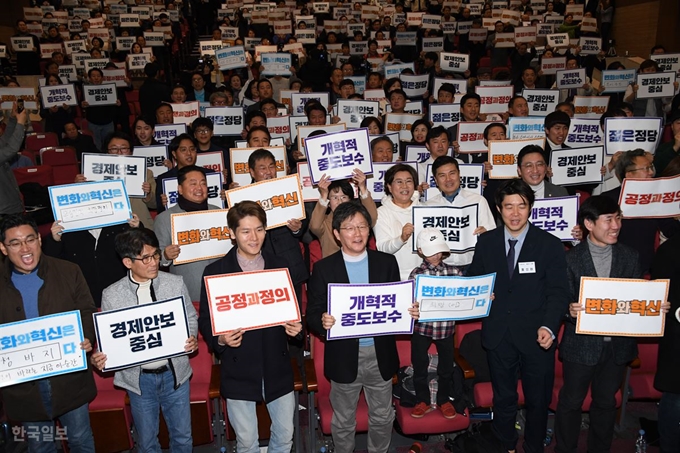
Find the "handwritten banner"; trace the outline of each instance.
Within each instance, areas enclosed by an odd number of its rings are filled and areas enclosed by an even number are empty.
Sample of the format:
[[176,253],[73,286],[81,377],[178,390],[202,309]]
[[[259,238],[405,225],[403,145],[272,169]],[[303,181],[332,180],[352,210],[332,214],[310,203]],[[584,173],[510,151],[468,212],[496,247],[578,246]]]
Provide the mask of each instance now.
[[663,336],[665,316],[661,312],[661,304],[667,301],[669,280],[656,280],[600,278],[582,277],[580,283],[579,302],[584,309],[578,313],[576,325],[576,334],[615,336],[654,337]]
[[570,242],[574,240],[571,233],[572,229],[579,224],[577,220],[579,204],[579,196],[571,196],[567,197],[558,197],[538,199],[535,200],[529,220],[533,225],[555,236],[562,241]]
[[591,183],[601,183],[603,178],[601,171],[603,164],[604,146],[595,146],[593,147],[566,149],[556,149],[552,150],[550,158],[550,166],[553,172],[551,182],[557,185],[564,186]]
[[0,388],[27,382],[56,376],[78,371],[86,370],[88,366],[86,352],[79,347],[84,340],[80,311],[75,310],[0,325],[0,337],[2,341],[2,348],[0,352],[0,359],[2,366],[0,373]]
[[680,176],[650,179],[636,179],[624,178],[619,203],[625,218],[677,218],[680,214]]
[[495,283],[496,273],[473,277],[416,275],[415,282],[415,298],[419,303],[420,318],[418,322],[447,321],[459,321],[487,317],[491,307],[491,297]]
[[267,214],[267,230],[286,225],[289,220],[294,219],[301,220],[305,218],[305,213],[299,178],[297,174],[261,181],[226,191],[227,204],[230,208],[240,201],[248,200],[256,201]]
[[181,296],[176,298],[113,310],[93,313],[98,349],[107,356],[104,372],[114,371],[155,361],[185,355],[185,343],[190,335],[184,302],[184,298]]
[[48,187],[54,219],[61,222],[65,232],[78,231],[98,228],[125,223],[132,217],[130,204],[123,181],[119,180],[52,186]]
[[368,337],[401,334],[410,334],[413,330],[413,319],[408,312],[413,302],[413,294],[414,284],[412,280],[402,282],[375,284],[328,284],[328,314],[336,318],[336,323],[327,333],[328,340]]
[[246,331],[282,325],[288,322],[300,322],[301,318],[300,311],[288,269],[274,269],[254,272],[244,272],[231,274],[208,276],[204,277],[205,286],[210,310],[213,335],[220,335],[238,329]]

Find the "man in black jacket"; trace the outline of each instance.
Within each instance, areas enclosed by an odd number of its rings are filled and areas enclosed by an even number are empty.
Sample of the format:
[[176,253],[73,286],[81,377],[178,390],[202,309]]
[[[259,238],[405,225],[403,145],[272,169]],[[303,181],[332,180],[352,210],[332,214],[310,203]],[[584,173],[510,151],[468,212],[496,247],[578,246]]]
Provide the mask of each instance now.
[[[324,374],[331,382],[330,398],[333,409],[331,427],[334,444],[338,453],[350,453],[354,451],[357,402],[362,389],[367,389],[364,394],[368,404],[370,425],[368,436],[368,452],[385,453],[389,450],[394,413],[392,407],[392,377],[398,371],[399,363],[395,337],[391,334],[376,337],[341,339],[326,342],[324,354]],[[401,279],[395,256],[366,249],[371,223],[371,217],[363,206],[355,203],[344,203],[335,208],[333,220],[333,233],[341,245],[341,250],[317,262],[309,285],[309,300],[307,310],[307,322],[310,329],[322,339],[326,339],[326,333],[337,321],[328,312],[328,283],[378,283],[397,282]],[[418,319],[418,310],[416,304],[408,311],[414,319]]]
[[147,63],[144,69],[146,79],[139,90],[139,99],[142,115],[153,117],[157,106],[164,102],[171,102],[169,87],[159,79],[160,67],[155,63]]

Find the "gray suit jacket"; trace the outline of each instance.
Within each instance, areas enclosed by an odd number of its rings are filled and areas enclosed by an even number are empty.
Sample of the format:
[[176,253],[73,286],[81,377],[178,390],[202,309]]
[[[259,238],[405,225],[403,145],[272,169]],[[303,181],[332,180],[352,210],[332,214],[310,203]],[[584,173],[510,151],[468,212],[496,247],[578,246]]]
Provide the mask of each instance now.
[[[604,336],[575,334],[576,320],[567,313],[564,334],[559,347],[560,358],[563,360],[590,366],[596,365],[600,357],[604,341]],[[581,276],[597,277],[596,271],[586,239],[570,250],[566,255],[567,263],[570,294],[570,302],[578,301]],[[609,278],[642,278],[642,272],[637,251],[623,244],[617,243],[612,246],[612,262]],[[611,337],[614,353],[614,362],[619,365],[626,364],[637,357],[637,339],[629,337]]]

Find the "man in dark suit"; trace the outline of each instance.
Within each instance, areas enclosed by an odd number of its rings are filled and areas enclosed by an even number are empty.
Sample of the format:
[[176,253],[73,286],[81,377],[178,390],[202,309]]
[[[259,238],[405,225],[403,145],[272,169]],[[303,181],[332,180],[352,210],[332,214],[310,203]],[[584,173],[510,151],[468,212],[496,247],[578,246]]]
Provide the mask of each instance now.
[[139,90],[139,100],[142,114],[153,117],[155,108],[160,104],[164,102],[170,102],[170,90],[166,83],[160,80],[159,76],[161,69],[158,64],[154,62],[146,65],[144,69],[146,79]]
[[[352,453],[355,446],[356,410],[359,393],[363,390],[368,403],[370,424],[368,436],[368,452],[386,453],[389,448],[394,417],[392,406],[392,377],[398,371],[399,363],[395,337],[391,335],[354,339],[340,339],[325,343],[324,375],[331,381],[330,400],[334,410],[331,425],[333,439],[337,453]],[[311,331],[325,339],[326,333],[335,323],[336,319],[327,313],[329,283],[349,283],[358,284],[400,282],[399,268],[395,256],[366,249],[372,219],[365,208],[359,204],[348,202],[338,206],[334,212],[332,227],[334,235],[341,245],[342,250],[321,260],[315,264],[309,284],[309,300],[307,310],[307,322]],[[415,303],[408,311],[414,319],[418,318],[417,306]]]
[[638,355],[636,338],[620,336],[612,337],[576,334],[576,317],[585,308],[578,302],[581,277],[618,278],[641,279],[642,272],[637,251],[617,241],[622,226],[621,211],[616,201],[604,196],[595,196],[587,199],[581,206],[579,212],[579,225],[588,238],[567,252],[567,261],[570,304],[563,337],[559,347],[559,352],[563,365],[564,384],[560,390],[555,422],[556,452],[564,453],[577,451],[581,419],[581,406],[590,388],[592,397],[588,438],[588,452],[605,452],[611,449],[616,413],[616,393],[621,386],[627,364]]
[[547,163],[550,164],[552,150],[557,149],[566,149],[570,147],[564,143],[567,137],[571,121],[569,116],[567,113],[560,111],[554,111],[546,116],[544,123],[544,129],[546,136],[544,148],[544,155]]
[[494,412],[493,431],[508,451],[515,452],[518,436],[515,425],[518,400],[517,387],[518,377],[521,377],[527,410],[527,419],[524,440],[524,451],[528,453],[542,452],[547,423],[548,395],[552,385],[551,374],[554,368],[554,352],[552,346],[562,318],[568,307],[566,264],[564,248],[558,238],[528,223],[535,195],[530,186],[520,179],[506,181],[496,193],[496,205],[504,224],[504,228],[498,228],[483,234],[478,238],[472,263],[467,274],[473,276],[496,272],[495,297],[489,316],[482,321],[482,344],[487,352],[492,383]]

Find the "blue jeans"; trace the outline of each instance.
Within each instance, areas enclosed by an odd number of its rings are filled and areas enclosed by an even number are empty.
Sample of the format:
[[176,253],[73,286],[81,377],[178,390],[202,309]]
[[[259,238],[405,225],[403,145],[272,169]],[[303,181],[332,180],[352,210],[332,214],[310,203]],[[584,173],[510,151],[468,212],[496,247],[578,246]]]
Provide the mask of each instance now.
[[658,428],[660,436],[660,453],[680,453],[680,394],[676,393],[664,392],[662,395],[658,412]]
[[[290,453],[293,444],[295,400],[293,391],[266,404],[272,422],[271,433],[267,453]],[[227,409],[229,420],[235,432],[237,439],[237,453],[259,453],[258,428],[256,409],[256,403],[252,401],[237,400],[227,399]]]
[[114,123],[112,122],[105,125],[99,125],[88,122],[88,129],[92,132],[93,136],[93,140],[95,145],[99,151],[103,153],[107,153],[108,151],[102,148],[105,139],[110,133],[114,132],[115,128]]
[[[58,417],[59,421],[65,430],[70,451],[74,453],[95,453],[94,441],[90,425],[88,403],[85,404]],[[57,451],[54,439],[56,435],[54,421],[42,421],[40,422],[24,422],[23,426],[29,434],[32,432],[43,433],[39,436],[28,436],[28,447],[29,453],[52,453]],[[52,418],[52,393],[49,379],[44,379],[37,382],[44,407],[48,415]]]
[[170,450],[174,453],[184,452],[191,453],[193,444],[191,429],[190,400],[190,386],[189,381],[184,382],[178,389],[174,390],[174,374],[169,370],[161,374],[140,373],[140,385],[141,395],[128,391],[133,419],[138,435],[138,451],[161,453],[161,448],[158,440],[159,424],[159,410],[162,410],[165,421],[168,428],[170,440]]

